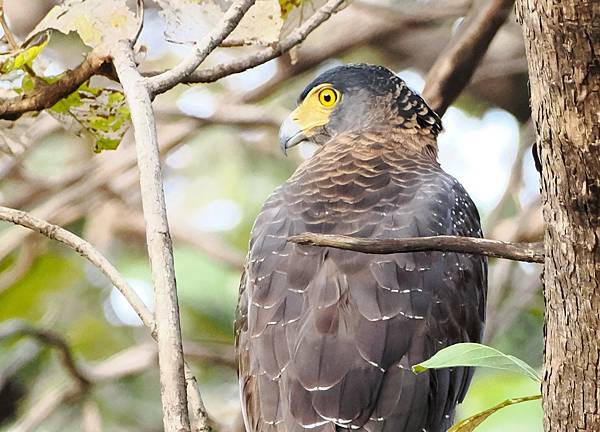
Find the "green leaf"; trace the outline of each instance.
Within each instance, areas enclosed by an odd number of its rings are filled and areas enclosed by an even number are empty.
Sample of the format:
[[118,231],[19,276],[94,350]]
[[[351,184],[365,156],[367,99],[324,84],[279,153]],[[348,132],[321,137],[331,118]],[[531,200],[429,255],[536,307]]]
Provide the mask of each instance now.
[[77,134],[84,130],[90,133],[95,141],[95,151],[112,150],[117,148],[129,127],[130,114],[123,93],[115,89],[90,87],[86,82],[74,92],[51,107],[49,112]]
[[540,382],[541,380],[533,368],[523,361],[513,356],[505,354],[494,348],[485,345],[474,343],[458,343],[445,348],[439,351],[429,359],[412,367],[414,373],[420,373],[430,369],[434,369],[463,366],[472,366],[485,367],[510,371],[525,375],[534,380]]
[[31,67],[33,61],[42,51],[48,45],[48,33],[42,35],[35,43],[25,48],[20,49],[14,52],[4,56],[0,56],[0,73],[4,74],[21,69],[25,66]]
[[461,421],[450,428],[447,432],[472,432],[490,416],[501,409],[513,405],[524,402],[541,399],[541,395],[530,396],[508,399],[488,409],[478,413]]

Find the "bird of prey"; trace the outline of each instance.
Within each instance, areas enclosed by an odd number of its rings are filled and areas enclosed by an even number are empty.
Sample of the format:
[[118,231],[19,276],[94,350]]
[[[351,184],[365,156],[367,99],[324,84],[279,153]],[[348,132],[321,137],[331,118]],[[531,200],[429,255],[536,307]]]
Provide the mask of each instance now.
[[459,182],[441,169],[436,159],[436,138],[442,127],[438,115],[394,73],[384,67],[360,64],[340,66],[326,71],[309,84],[300,95],[298,105],[281,127],[279,140],[284,151],[306,140],[317,144],[317,152],[268,198],[254,225],[241,286],[235,326],[240,390],[247,432],[332,432],[348,430],[374,432],[443,432],[452,424],[455,407],[464,398],[473,372],[467,368],[446,368],[415,375],[410,366],[425,360],[444,347],[461,342],[479,342],[483,332],[487,281],[487,260],[481,256],[449,252],[419,252],[382,255],[289,243],[288,237],[306,232],[384,239],[435,235],[482,236],[476,207]]

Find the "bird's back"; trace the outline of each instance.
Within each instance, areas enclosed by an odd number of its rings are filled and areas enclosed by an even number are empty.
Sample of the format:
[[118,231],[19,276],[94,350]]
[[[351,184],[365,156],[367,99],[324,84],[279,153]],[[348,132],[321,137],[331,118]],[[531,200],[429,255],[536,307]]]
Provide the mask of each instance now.
[[487,266],[484,257],[453,253],[427,252],[380,255],[291,244],[286,238],[305,232],[340,234],[381,239],[436,235],[482,236],[477,210],[460,184],[442,170],[430,154],[403,155],[391,145],[382,145],[380,137],[362,136],[360,146],[351,134],[326,147],[304,165],[268,199],[254,226],[248,259],[240,290],[236,330],[241,391],[248,431],[333,431],[346,428],[365,431],[440,432],[450,425],[455,407],[465,394],[472,373],[464,368],[447,369],[414,375],[411,366],[430,357],[439,349],[458,342],[479,342],[483,328]]

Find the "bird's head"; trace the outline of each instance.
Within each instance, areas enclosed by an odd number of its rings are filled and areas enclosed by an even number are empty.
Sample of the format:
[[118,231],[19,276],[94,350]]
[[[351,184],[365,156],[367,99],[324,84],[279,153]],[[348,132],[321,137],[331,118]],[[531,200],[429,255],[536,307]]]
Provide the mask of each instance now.
[[435,138],[442,128],[440,119],[421,97],[407,87],[406,83],[386,67],[362,64],[337,66],[324,72],[305,87],[298,100],[298,106],[288,117],[281,126],[279,136],[281,148],[284,152],[303,141],[309,141],[321,145],[340,134],[352,132],[360,133],[369,131],[385,133],[397,128],[412,129],[419,133]]

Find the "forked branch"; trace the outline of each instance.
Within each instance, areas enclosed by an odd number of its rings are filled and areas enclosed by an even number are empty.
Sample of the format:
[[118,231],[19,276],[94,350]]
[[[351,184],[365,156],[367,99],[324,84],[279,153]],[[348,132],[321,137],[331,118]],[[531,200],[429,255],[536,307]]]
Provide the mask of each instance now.
[[163,93],[178,84],[198,67],[211,52],[215,50],[236,27],[250,7],[255,3],[255,0],[238,0],[228,9],[219,25],[196,44],[195,48],[190,55],[174,68],[155,76],[148,78],[147,85],[150,91],[154,94]]
[[181,332],[172,245],[168,224],[161,169],[159,149],[155,120],[151,102],[151,95],[144,79],[137,70],[131,45],[129,41],[121,41],[113,49],[113,61],[130,110],[134,133],[143,211],[146,228],[147,249],[150,260],[154,289],[156,329],[158,349],[164,429],[169,432],[190,432]]
[[270,47],[262,49],[255,53],[243,58],[226,63],[220,64],[212,68],[207,69],[197,70],[184,79],[181,83],[204,83],[213,82],[226,76],[244,71],[260,65],[281,55],[300,43],[314,30],[325,21],[341,7],[345,0],[329,0],[305,22],[284,39]]

